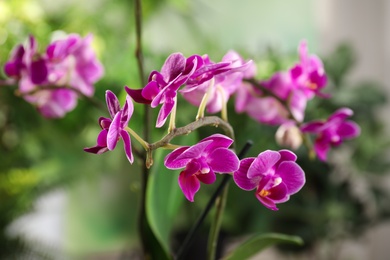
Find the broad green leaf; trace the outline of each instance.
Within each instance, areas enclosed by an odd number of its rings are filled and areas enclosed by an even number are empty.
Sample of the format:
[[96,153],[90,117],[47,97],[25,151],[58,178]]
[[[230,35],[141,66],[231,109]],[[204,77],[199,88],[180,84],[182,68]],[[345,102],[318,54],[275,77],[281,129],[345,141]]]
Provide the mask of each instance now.
[[303,241],[300,237],[281,234],[273,233],[264,234],[256,235],[246,241],[231,252],[227,256],[222,259],[227,260],[238,260],[247,259],[253,256],[263,250],[273,245],[283,243],[290,243],[298,245],[302,245]]
[[[184,198],[178,184],[178,175],[179,171],[168,170],[164,165],[164,158],[170,151],[163,149],[159,149],[154,152],[154,162],[150,172],[147,189],[146,210],[148,221],[153,232],[165,251],[169,254],[169,249],[170,233],[175,221],[178,210]],[[173,140],[176,144],[179,139],[183,139],[187,145],[192,145],[197,137],[195,133],[181,138],[176,138]]]

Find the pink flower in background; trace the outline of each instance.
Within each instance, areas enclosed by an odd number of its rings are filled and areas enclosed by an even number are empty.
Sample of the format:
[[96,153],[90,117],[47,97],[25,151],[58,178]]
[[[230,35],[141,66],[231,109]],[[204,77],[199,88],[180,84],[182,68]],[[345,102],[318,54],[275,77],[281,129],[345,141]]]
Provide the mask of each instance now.
[[34,37],[30,35],[28,43],[25,46],[21,45],[17,46],[12,53],[10,59],[5,65],[4,69],[7,75],[19,80],[19,92],[27,101],[35,105],[42,115],[49,118],[59,118],[64,116],[68,112],[74,109],[77,104],[77,98],[80,93],[86,96],[92,96],[94,92],[93,84],[103,75],[103,67],[96,58],[95,54],[91,48],[92,34],[83,39],[79,35],[73,34],[69,34],[66,38],[52,42],[47,48],[46,53],[42,54],[37,53],[37,44]]
[[323,97],[327,97],[329,96],[320,92],[327,84],[327,78],[322,61],[318,56],[314,55],[309,55],[306,41],[302,41],[299,45],[298,50],[300,58],[300,62],[297,64],[289,71],[292,79],[297,88],[302,90],[307,98],[311,98],[316,95]]
[[[251,61],[245,62],[239,55],[239,54],[233,51],[229,51],[223,58],[221,63],[213,63],[207,59],[205,61],[205,67],[220,66],[217,70],[212,70],[204,77],[199,81],[192,79],[197,77],[193,75],[184,88],[180,91],[185,99],[195,106],[199,106],[205,94],[209,91],[209,96],[206,107],[208,113],[216,113],[222,110],[222,107],[225,106],[231,95],[242,85],[246,70],[253,71],[255,70],[255,64]],[[210,86],[210,79],[214,78],[213,86]],[[203,80],[207,78],[207,82]],[[199,83],[203,81],[203,83],[199,84]]]
[[178,148],[166,156],[164,164],[169,169],[175,169],[186,168],[179,174],[179,185],[187,199],[193,203],[196,192],[200,189],[200,182],[211,184],[216,180],[215,172],[224,173],[228,173],[236,171],[239,165],[239,160],[235,153],[227,148],[233,143],[233,140],[221,134],[215,134],[200,141],[196,144],[192,146],[186,146]]
[[327,157],[327,153],[332,146],[339,146],[345,139],[349,139],[354,138],[360,135],[360,127],[354,122],[346,119],[353,115],[353,111],[348,108],[341,108],[336,111],[326,120],[322,121],[318,120],[306,123],[301,126],[301,131],[308,133],[316,134],[317,136],[315,140],[314,147],[316,153],[320,160],[326,161]]
[[97,154],[101,154],[110,150],[114,150],[116,146],[118,141],[122,138],[124,143],[124,148],[126,156],[130,163],[133,163],[133,157],[131,145],[131,141],[129,133],[125,130],[132,115],[134,109],[133,104],[130,97],[127,95],[126,101],[122,109],[120,108],[120,104],[115,94],[108,90],[106,93],[106,101],[108,110],[111,118],[99,117],[99,124],[102,129],[98,136],[97,140],[97,144],[93,147],[88,148],[84,148],[84,151]]
[[274,151],[268,150],[261,153],[255,158],[246,158],[240,161],[239,169],[235,171],[233,177],[235,182],[241,189],[250,191],[251,190],[256,189],[256,197],[263,205],[272,210],[278,210],[276,204],[285,202],[289,200],[290,196],[296,193],[302,188],[305,183],[305,176],[304,172],[299,165],[295,162],[297,158],[295,154],[287,150]]
[[[265,91],[254,87],[253,85],[245,84],[236,90],[235,108],[238,113],[245,112],[253,119],[261,123],[272,125],[279,125],[291,120],[289,112],[279,100]],[[303,121],[307,100],[302,91],[294,89],[294,86],[288,73],[280,72],[276,72],[269,80],[260,82],[258,83],[265,89],[272,93],[288,105],[293,117],[298,121]]]

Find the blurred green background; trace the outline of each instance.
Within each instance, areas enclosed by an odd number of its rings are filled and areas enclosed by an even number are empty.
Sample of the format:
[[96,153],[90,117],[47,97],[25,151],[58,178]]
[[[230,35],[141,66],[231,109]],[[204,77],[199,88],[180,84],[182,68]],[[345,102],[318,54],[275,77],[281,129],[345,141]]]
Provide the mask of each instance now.
[[[14,95],[15,88],[1,87],[0,95],[0,258],[8,259],[12,256],[32,256],[51,259],[94,259],[100,256],[135,256],[138,249],[136,220],[138,207],[139,177],[140,161],[130,166],[121,149],[98,156],[85,153],[82,148],[94,145],[99,131],[97,117],[109,115],[85,100],[80,100],[77,108],[62,119],[48,120],[41,117],[28,103]],[[308,160],[305,148],[297,151],[300,163],[306,172],[307,185],[277,212],[271,212],[260,205],[253,195],[242,191],[232,185],[223,224],[222,238],[225,243],[250,233],[272,231],[302,236],[306,246],[298,250],[310,250],[319,241],[335,241],[353,236],[371,226],[388,218],[390,212],[388,187],[381,185],[381,178],[390,170],[386,156],[390,142],[384,131],[384,125],[377,116],[377,110],[387,102],[380,85],[374,82],[350,83],[346,77],[358,58],[349,44],[342,44],[330,54],[322,56],[330,79],[328,90],[333,95],[333,99],[310,101],[306,116],[307,120],[326,117],[341,106],[348,106],[356,112],[354,118],[362,127],[362,136],[333,152],[328,164]],[[310,52],[315,53],[319,46],[319,37],[315,22],[314,1],[307,0],[283,1],[263,1],[143,0],[143,42],[146,72],[160,69],[166,57],[173,52],[181,52],[186,56],[206,53],[216,62],[230,49],[235,49],[247,59],[254,59],[258,66],[258,78],[267,78],[275,71],[288,69],[298,58],[296,51],[299,41],[304,38],[308,40]],[[140,87],[135,57],[135,34],[133,1],[121,0],[55,1],[41,0],[0,1],[0,65],[4,65],[12,48],[32,34],[36,37],[42,51],[49,41],[52,33],[58,30],[77,33],[83,36],[90,32],[94,34],[94,47],[105,68],[105,75],[96,85],[95,97],[103,103],[105,90],[110,89],[124,99],[123,86]],[[229,117],[236,132],[238,150],[250,138],[256,143],[248,155],[254,156],[266,149],[279,149],[274,140],[275,128],[260,125],[244,115],[234,115],[234,108],[230,102]],[[174,227],[170,243],[174,249],[196,218],[215,187],[202,186],[195,203],[184,202],[171,222]],[[195,116],[196,108],[187,105],[180,98],[178,125],[185,125]],[[37,212],[46,202],[55,212],[55,223],[35,222]],[[138,104],[129,127],[142,131],[142,108]],[[206,128],[193,135],[191,142],[214,132],[213,128]],[[207,237],[207,223],[194,246],[202,246]],[[153,132],[154,141],[164,133],[163,129]],[[45,232],[54,233],[55,239],[47,241]],[[31,231],[31,226],[49,228],[40,230]],[[292,248],[281,248],[286,252],[291,252]]]

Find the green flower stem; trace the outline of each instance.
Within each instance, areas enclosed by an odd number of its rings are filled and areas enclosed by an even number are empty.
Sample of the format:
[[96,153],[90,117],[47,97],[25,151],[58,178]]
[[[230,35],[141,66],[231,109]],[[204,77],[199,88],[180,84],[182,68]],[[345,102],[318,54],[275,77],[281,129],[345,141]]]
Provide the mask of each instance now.
[[129,135],[131,135],[143,146],[146,151],[148,151],[149,147],[149,144],[136,133],[135,131],[128,127],[126,127],[125,130],[131,134]]
[[209,117],[204,117],[197,120],[185,126],[173,129],[171,132],[166,135],[160,140],[156,142],[149,145],[149,150],[155,150],[161,147],[167,146],[174,137],[189,134],[193,131],[201,127],[208,125],[219,127],[226,133],[226,135],[233,139],[234,139],[233,129],[230,124],[220,118],[216,116],[207,116]]
[[196,120],[198,120],[204,117],[204,112],[206,108],[207,103],[209,99],[209,97],[211,93],[211,91],[214,86],[215,81],[214,76],[210,81],[209,86],[207,90],[207,91],[203,97],[199,106],[198,112],[196,116]]
[[216,251],[218,243],[218,239],[222,221],[222,218],[227,199],[229,183],[227,182],[224,188],[222,193],[218,198],[215,204],[216,204],[216,212],[210,228],[209,239],[208,237],[207,259],[210,260],[215,260],[216,256]]

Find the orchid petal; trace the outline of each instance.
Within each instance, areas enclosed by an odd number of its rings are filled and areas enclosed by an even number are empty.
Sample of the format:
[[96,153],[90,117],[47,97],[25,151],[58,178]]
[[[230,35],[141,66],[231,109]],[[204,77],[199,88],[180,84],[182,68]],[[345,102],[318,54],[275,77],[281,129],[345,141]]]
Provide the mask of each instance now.
[[132,152],[131,143],[131,141],[130,136],[128,132],[124,130],[122,130],[120,134],[123,140],[124,144],[124,148],[126,156],[130,163],[132,164],[134,160]]
[[194,197],[197,191],[198,192],[200,188],[200,183],[197,177],[193,175],[189,176],[186,175],[185,171],[182,171],[179,176],[178,182],[180,187],[183,192],[183,193],[187,199],[188,200],[192,202],[194,201]]
[[288,197],[288,193],[287,195],[288,190],[285,184],[284,183],[280,183],[280,184],[275,186],[267,191],[271,193],[266,197],[268,198],[274,201],[274,202],[285,201],[285,198]]
[[109,150],[111,150],[115,149],[117,143],[119,138],[120,132],[120,121],[122,113],[122,111],[119,111],[115,116],[109,128],[107,138],[107,146]]
[[352,138],[356,137],[360,135],[360,127],[355,122],[351,121],[345,121],[347,122],[342,123],[337,130],[337,133],[343,138]]
[[126,86],[125,85],[125,90],[127,93],[135,102],[145,104],[150,104],[151,102],[151,100],[145,98],[142,94],[143,89],[131,89]]
[[106,99],[107,107],[111,117],[112,119],[116,115],[119,110],[120,112],[120,104],[118,99],[114,93],[112,91],[108,90],[106,92]]
[[259,154],[252,164],[248,171],[248,175],[247,173],[248,178],[260,177],[261,176],[267,175],[269,170],[278,162],[281,156],[278,152],[269,150],[267,150]]
[[233,173],[233,178],[237,186],[244,190],[248,190],[246,191],[253,190],[257,186],[259,182],[261,177],[249,178],[247,176],[248,170],[255,159],[256,158],[252,157],[250,158],[246,158],[240,161],[239,169]]
[[274,211],[278,210],[274,201],[266,197],[264,197],[260,196],[257,192],[256,194],[256,197],[263,205],[269,209],[274,210]]
[[236,154],[230,150],[222,147],[216,149],[211,153],[209,155],[207,159],[209,165],[213,170],[213,171],[221,173],[229,173],[238,170],[240,162]]
[[279,176],[282,180],[282,181],[286,186],[289,195],[290,194],[291,195],[296,193],[304,186],[305,182],[305,176],[304,172],[300,166],[296,163],[292,161],[283,161],[279,166],[276,171],[275,175]]
[[208,140],[206,141],[202,141],[192,146],[185,151],[180,155],[177,158],[177,160],[186,159],[198,158],[200,157],[207,146],[212,143],[212,140]]
[[216,175],[211,169],[210,172],[205,174],[198,174],[196,175],[199,181],[200,181],[206,184],[211,184],[215,182],[216,178]]
[[168,169],[177,169],[185,167],[186,165],[191,159],[186,159],[178,160],[177,157],[179,156],[190,147],[188,146],[184,146],[174,150],[174,151],[170,153],[165,157],[164,164]]

